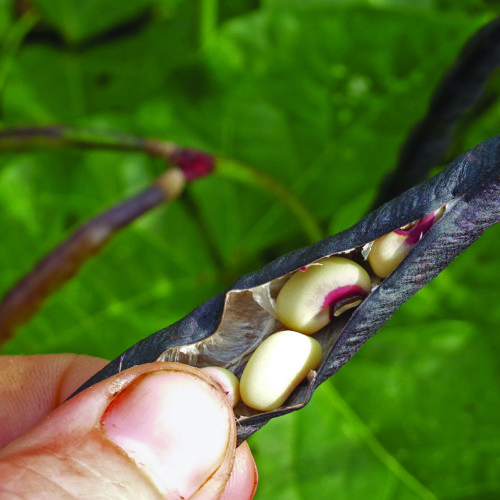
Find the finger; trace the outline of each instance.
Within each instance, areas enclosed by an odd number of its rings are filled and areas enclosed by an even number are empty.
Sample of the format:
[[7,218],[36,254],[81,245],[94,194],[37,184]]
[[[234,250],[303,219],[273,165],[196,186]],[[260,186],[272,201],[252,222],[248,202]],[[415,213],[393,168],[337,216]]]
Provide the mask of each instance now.
[[228,482],[220,500],[249,500],[253,498],[257,489],[258,479],[258,474],[256,465],[247,442],[243,442],[236,450],[233,468]]
[[199,370],[176,363],[154,363],[133,368],[104,381],[79,394],[55,410],[32,429],[0,451],[0,490],[29,498],[39,498],[36,492],[51,491],[50,498],[77,498],[99,495],[106,498],[197,498],[195,494],[202,492],[207,495],[199,498],[218,498],[224,489],[233,466],[236,438],[234,417],[225,394],[211,379]]
[[56,354],[54,355],[17,356],[0,356],[0,399],[1,403],[0,422],[0,449],[12,440],[16,438],[32,427],[44,416],[62,403],[87,379],[107,364],[106,360],[91,357],[72,354]]

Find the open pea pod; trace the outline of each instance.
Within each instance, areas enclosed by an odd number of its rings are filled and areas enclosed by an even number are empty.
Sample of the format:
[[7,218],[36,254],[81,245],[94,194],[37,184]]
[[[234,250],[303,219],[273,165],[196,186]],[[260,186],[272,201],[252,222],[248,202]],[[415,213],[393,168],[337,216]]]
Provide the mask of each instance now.
[[[240,278],[226,291],[212,298],[177,322],[140,341],[110,363],[82,386],[79,391],[132,366],[155,361],[177,361],[198,367],[225,366],[239,377],[254,350],[268,337],[285,327],[276,313],[276,297],[291,276],[328,257],[337,255],[354,261],[366,270],[371,282],[367,294],[339,315],[331,314],[331,320],[314,335],[324,351],[321,363],[300,382],[282,405],[270,411],[255,410],[241,401],[234,409],[238,424],[237,429],[239,442],[243,441],[273,418],[301,408],[309,401],[315,389],[344,365],[390,318],[397,308],[433,279],[488,228],[500,220],[500,135],[484,142],[460,157],[443,171],[426,182],[411,189],[376,210],[351,228],[307,247],[282,256],[258,271]],[[406,257],[387,272],[375,274],[370,262],[370,253],[375,248],[373,242],[389,234],[401,234],[415,239]],[[419,232],[415,238],[415,227]]]

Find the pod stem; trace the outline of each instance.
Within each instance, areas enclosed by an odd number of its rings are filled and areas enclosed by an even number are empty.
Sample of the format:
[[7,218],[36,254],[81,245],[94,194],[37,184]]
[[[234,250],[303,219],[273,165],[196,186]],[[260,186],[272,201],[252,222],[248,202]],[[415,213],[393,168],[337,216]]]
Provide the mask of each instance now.
[[[114,132],[100,131],[84,128],[79,128],[63,125],[56,125],[52,126],[41,126],[0,129],[0,151],[19,151],[35,149],[55,149],[76,147],[82,148],[109,149],[123,151],[132,151],[147,152],[147,139]],[[170,149],[164,145],[163,154],[167,155]],[[152,149],[156,148],[159,152],[160,148],[155,140]]]
[[192,181],[211,173],[216,169],[217,174],[245,184],[255,186],[271,194],[289,210],[311,242],[322,238],[322,231],[311,214],[293,193],[271,176],[246,165],[190,148],[183,148],[173,143],[156,139],[148,139],[120,133],[83,129],[67,126],[39,126],[41,127],[9,128],[0,130],[0,152],[38,149],[85,148],[140,152],[159,157],[178,168],[171,169],[157,179],[151,187],[95,217],[80,227],[66,240],[46,256],[24,277],[11,288],[0,302],[0,344],[9,339],[17,328],[28,321],[36,312],[47,298],[78,272],[85,262],[100,251],[117,232],[148,211],[175,198],[181,193],[185,181]]
[[478,103],[484,92],[488,81],[500,65],[500,18],[497,18],[477,31],[464,46],[455,62],[447,71],[435,90],[425,117],[412,129],[401,149],[398,162],[393,172],[387,176],[380,188],[372,209],[376,208],[426,179],[431,171],[447,151],[454,137],[458,122],[468,110]]
[[297,196],[283,184],[278,181],[269,175],[248,165],[226,158],[220,157],[217,164],[217,174],[221,176],[243,184],[255,187],[267,192],[276,198],[287,208],[311,243],[318,241],[324,237],[324,232],[312,214]]
[[172,142],[155,139],[148,139],[121,133],[63,126],[39,126],[41,127],[7,128],[0,130],[0,151],[17,151],[37,149],[85,148],[140,152],[160,157],[169,163],[180,167],[189,182],[213,172],[218,175],[246,185],[256,187],[270,194],[282,203],[292,215],[311,243],[324,237],[324,233],[317,221],[297,196],[283,184],[273,177],[255,168],[237,161],[190,148],[183,148]]

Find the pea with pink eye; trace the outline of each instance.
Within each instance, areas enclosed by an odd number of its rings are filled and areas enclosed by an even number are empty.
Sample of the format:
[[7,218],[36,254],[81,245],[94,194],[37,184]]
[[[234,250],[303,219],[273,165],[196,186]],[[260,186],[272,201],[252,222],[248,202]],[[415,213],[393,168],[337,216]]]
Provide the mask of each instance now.
[[309,335],[313,334],[325,326],[335,317],[350,309],[359,305],[370,292],[371,288],[371,278],[362,266],[346,258],[334,256],[326,258],[316,262],[297,272],[287,281],[279,293],[276,300],[276,306],[278,318],[287,328]]
[[382,278],[386,278],[397,267],[413,248],[443,214],[445,208],[441,208],[417,221],[383,236],[374,241],[367,259],[375,274]]

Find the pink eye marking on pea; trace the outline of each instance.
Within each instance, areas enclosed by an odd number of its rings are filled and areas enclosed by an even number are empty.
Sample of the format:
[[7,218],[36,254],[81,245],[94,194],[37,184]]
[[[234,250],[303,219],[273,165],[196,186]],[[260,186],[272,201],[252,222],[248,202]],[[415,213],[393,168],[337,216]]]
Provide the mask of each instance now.
[[300,268],[300,270],[301,272],[305,272],[308,268],[308,266],[304,266]]
[[427,233],[434,223],[435,219],[434,213],[432,213],[419,220],[408,230],[398,229],[394,231],[396,234],[405,236],[406,238],[405,244],[413,246],[421,239],[421,237]]
[[328,293],[320,309],[330,307],[330,320],[334,317],[336,312],[341,308],[350,302],[358,302],[364,299],[369,294],[360,285],[349,285],[340,287]]

